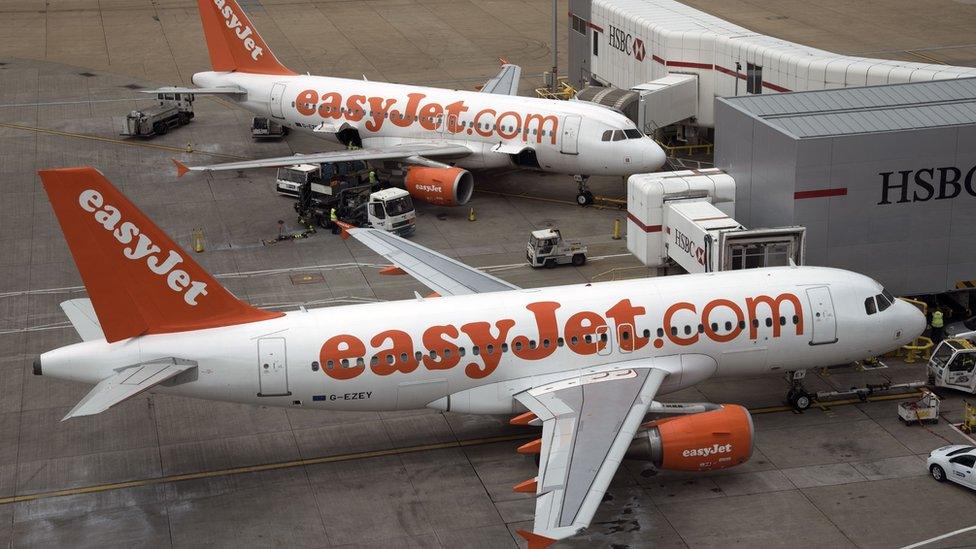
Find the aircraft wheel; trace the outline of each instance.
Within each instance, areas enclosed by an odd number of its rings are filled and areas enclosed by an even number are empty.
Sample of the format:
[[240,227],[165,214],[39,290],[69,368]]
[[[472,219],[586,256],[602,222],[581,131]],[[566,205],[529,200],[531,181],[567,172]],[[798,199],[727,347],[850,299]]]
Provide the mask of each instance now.
[[795,410],[802,411],[806,410],[811,406],[812,402],[811,396],[801,389],[794,392],[791,391],[792,395],[788,397],[790,404]]
[[587,190],[579,193],[576,198],[578,205],[583,206],[591,205],[594,201],[593,193]]

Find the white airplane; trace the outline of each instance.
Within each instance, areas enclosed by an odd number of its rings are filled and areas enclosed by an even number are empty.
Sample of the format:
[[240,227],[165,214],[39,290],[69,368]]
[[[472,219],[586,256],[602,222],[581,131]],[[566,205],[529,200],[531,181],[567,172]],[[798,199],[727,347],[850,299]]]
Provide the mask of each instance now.
[[[593,103],[551,100],[517,96],[521,68],[508,64],[478,92],[296,74],[282,65],[234,0],[197,0],[213,70],[194,74],[191,80],[198,88],[168,87],[146,93],[184,92],[224,95],[258,116],[266,116],[290,128],[346,144],[362,145],[363,149],[302,155],[300,163],[318,163],[354,160],[385,162],[404,177],[404,185],[414,198],[442,205],[464,205],[473,193],[473,176],[467,169],[517,167],[578,176],[580,205],[592,202],[593,197],[585,183],[590,174],[620,176],[655,171],[665,163],[665,153],[653,140],[642,135],[633,122],[617,111]],[[189,171],[235,170],[292,165],[300,162],[293,156],[202,166],[188,167],[176,161],[179,176]]]
[[[63,419],[96,414],[145,391],[254,405],[343,410],[401,410],[426,408],[476,414],[517,414],[512,423],[542,426],[541,438],[520,447],[518,452],[539,454],[539,474],[514,489],[537,494],[534,529],[519,533],[539,548],[587,528],[621,460],[626,456],[650,461],[660,468],[692,471],[720,469],[743,463],[750,457],[754,433],[749,412],[737,405],[659,403],[654,398],[717,377],[740,377],[840,364],[884,353],[912,341],[926,327],[923,315],[912,305],[892,297],[877,282],[856,273],[827,268],[784,267],[528,289],[518,287],[391,234],[373,229],[349,229],[348,233],[438,294],[434,297],[286,312],[260,310],[235,298],[92,167],[41,171],[40,176],[90,297],[61,304],[83,341],[41,354],[33,373],[96,385]],[[664,414],[664,418],[645,421],[646,414]]]

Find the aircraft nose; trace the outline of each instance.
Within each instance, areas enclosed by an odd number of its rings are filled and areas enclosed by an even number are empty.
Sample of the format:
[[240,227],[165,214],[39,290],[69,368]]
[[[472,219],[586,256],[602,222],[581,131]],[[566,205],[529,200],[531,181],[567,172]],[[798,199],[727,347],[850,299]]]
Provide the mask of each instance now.
[[645,149],[644,156],[644,169],[649,172],[657,171],[659,169],[666,163],[666,156],[664,151],[658,144],[648,137],[643,140]]
[[902,320],[900,326],[904,332],[904,336],[908,342],[912,341],[925,331],[927,324],[926,316],[916,307],[910,303],[899,299],[895,301],[900,310],[899,313]]

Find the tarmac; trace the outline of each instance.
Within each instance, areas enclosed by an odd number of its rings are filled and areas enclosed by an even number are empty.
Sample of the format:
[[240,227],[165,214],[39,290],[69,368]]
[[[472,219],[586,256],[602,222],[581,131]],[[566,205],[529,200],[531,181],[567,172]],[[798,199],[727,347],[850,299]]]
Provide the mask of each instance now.
[[[192,124],[148,141],[118,138],[118,117],[148,102],[137,90],[160,84],[189,84],[189,74],[208,68],[194,2],[187,0],[6,1],[0,8],[0,547],[513,547],[525,544],[513,532],[531,525],[534,502],[510,488],[537,473],[534,461],[514,452],[536,430],[508,426],[507,418],[422,411],[402,413],[333,413],[291,408],[270,409],[147,394],[95,416],[60,423],[60,419],[91,387],[31,374],[31,361],[41,352],[79,340],[57,304],[86,294],[35,171],[42,168],[86,164],[96,166],[179,243],[189,250],[194,229],[203,229],[205,252],[192,255],[238,296],[257,306],[281,309],[410,298],[423,288],[407,277],[380,276],[383,260],[359,244],[321,231],[307,239],[265,244],[279,233],[299,231],[291,201],[274,193],[271,171],[175,177],[170,157],[194,163],[322,150],[324,142],[296,134],[281,142],[253,142],[248,134],[250,115],[216,99],[200,98]],[[973,525],[974,492],[927,478],[924,459],[936,446],[967,441],[948,424],[961,418],[962,395],[945,393],[942,419],[936,426],[905,426],[897,420],[897,400],[841,401],[794,413],[782,406],[787,383],[775,376],[706,383],[664,398],[676,402],[735,402],[753,409],[757,436],[753,459],[738,468],[703,474],[657,472],[645,463],[627,462],[620,468],[591,528],[559,547],[899,547]],[[548,67],[551,3],[510,1],[456,2],[322,2],[251,0],[243,3],[282,61],[299,71],[470,88],[497,72],[497,56],[525,66],[522,93],[528,93]],[[617,207],[578,208],[570,178],[507,171],[476,174],[475,222],[466,209],[419,205],[417,241],[523,287],[656,275],[627,253],[625,241],[611,239],[612,222],[625,216]],[[863,6],[841,2],[732,3],[698,0],[690,2],[759,31],[837,51],[919,51],[957,63],[976,63],[967,53],[968,28],[926,39],[916,26],[942,20],[961,29],[976,15],[976,5],[934,0]],[[522,263],[529,231],[551,226],[588,244],[591,260],[584,266],[535,271]],[[829,390],[884,381],[924,380],[924,366],[893,359],[886,370],[810,372],[808,390]],[[595,194],[620,199],[625,192],[619,179],[592,178]],[[925,547],[976,546],[976,533],[968,532]],[[830,48],[828,34],[823,28],[851,37]],[[884,32],[866,32],[873,15]],[[788,25],[782,15],[803,21],[805,26]]]

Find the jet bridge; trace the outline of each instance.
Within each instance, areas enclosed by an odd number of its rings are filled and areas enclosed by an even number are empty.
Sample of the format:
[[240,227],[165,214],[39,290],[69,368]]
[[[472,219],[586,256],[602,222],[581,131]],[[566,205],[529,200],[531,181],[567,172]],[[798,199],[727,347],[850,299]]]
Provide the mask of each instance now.
[[787,227],[748,229],[734,219],[735,183],[731,176],[717,169],[637,174],[628,179],[628,215],[627,240],[628,250],[649,267],[663,267],[676,263],[689,273],[697,273],[800,264],[804,261],[804,227]]
[[622,113],[633,121],[643,133],[650,135],[659,129],[680,122],[695,118],[698,110],[698,76],[694,74],[684,74],[672,73],[662,78],[635,86],[629,90],[607,87],[593,86],[585,88],[576,95],[576,99],[595,103],[610,107]]

